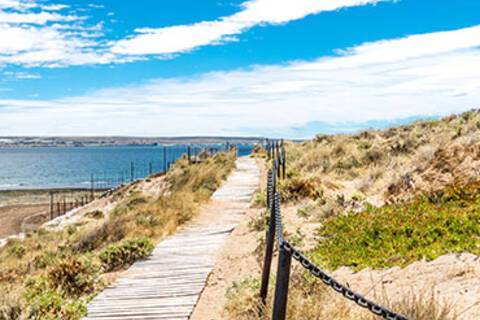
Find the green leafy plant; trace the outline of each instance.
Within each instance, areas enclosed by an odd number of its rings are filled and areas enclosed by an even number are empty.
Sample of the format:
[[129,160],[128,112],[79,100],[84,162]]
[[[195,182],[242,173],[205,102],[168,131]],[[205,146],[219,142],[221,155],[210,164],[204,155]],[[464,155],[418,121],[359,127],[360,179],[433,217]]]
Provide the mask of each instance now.
[[315,260],[332,269],[342,266],[349,266],[359,269],[367,267],[379,268],[398,265],[404,266],[410,263],[424,258],[430,260],[447,253],[468,251],[474,253],[480,253],[480,183],[475,183],[463,188],[449,187],[440,192],[426,196],[420,196],[408,202],[377,208],[370,206],[364,212],[330,219],[319,229],[319,234],[323,239],[314,251]]
[[152,241],[148,238],[144,237],[142,238],[126,240],[116,245],[110,245],[99,253],[99,257],[106,272],[118,270],[130,265],[134,262],[148,256],[154,248]]

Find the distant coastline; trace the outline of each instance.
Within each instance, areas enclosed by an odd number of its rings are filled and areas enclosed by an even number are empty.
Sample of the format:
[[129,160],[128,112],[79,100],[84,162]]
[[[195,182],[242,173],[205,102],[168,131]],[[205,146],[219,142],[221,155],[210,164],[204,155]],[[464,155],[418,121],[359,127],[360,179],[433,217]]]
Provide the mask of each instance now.
[[222,144],[226,143],[237,144],[254,144],[265,139],[261,137],[124,137],[120,136],[102,137],[51,137],[31,136],[23,137],[14,136],[10,137],[0,137],[0,148],[23,148],[46,147],[97,147],[120,146],[124,147],[129,146],[150,146],[167,145],[190,144]]

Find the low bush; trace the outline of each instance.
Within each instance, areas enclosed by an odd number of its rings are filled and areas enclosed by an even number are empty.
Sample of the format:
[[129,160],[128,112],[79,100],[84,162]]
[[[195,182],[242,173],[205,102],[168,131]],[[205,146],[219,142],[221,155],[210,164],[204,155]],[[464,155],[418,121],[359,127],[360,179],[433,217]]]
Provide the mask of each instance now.
[[65,298],[60,292],[52,290],[46,290],[34,295],[30,295],[27,299],[28,307],[22,312],[22,316],[34,320],[53,320],[57,319],[68,320],[78,320],[86,315],[87,311],[85,302],[81,300],[73,300]]
[[25,247],[21,244],[17,242],[11,244],[8,249],[10,255],[11,255],[17,258],[21,258],[25,255],[26,251]]
[[85,214],[85,216],[91,218],[96,219],[100,219],[104,217],[104,215],[103,211],[99,210],[95,210],[90,212],[89,212]]
[[86,261],[71,257],[61,260],[46,271],[50,289],[62,292],[67,296],[74,297],[90,294],[95,290],[97,269],[96,271],[92,265]]
[[282,199],[288,201],[297,200],[302,198],[306,198],[315,199],[322,196],[322,192],[320,186],[318,182],[315,178],[311,177],[304,177],[296,176],[298,177],[293,177],[286,180],[280,180],[279,189]]
[[130,265],[136,261],[144,258],[148,256],[154,248],[154,246],[151,240],[147,238],[140,238],[136,239],[132,239],[126,240],[116,245],[112,244],[100,252],[99,257],[106,272],[118,270]]
[[125,228],[126,220],[123,218],[110,218],[102,223],[102,224],[80,234],[74,239],[72,241],[71,247],[73,252],[86,252],[94,250],[99,248],[105,243],[117,242],[124,238],[126,233]]
[[319,230],[319,236],[323,238],[318,245],[314,252],[317,262],[331,269],[335,269],[342,266],[350,266],[358,270],[366,267],[379,268],[399,265],[404,266],[410,263],[424,258],[430,260],[447,253],[454,252],[463,252],[480,253],[480,183],[475,183],[462,188],[449,187],[440,192],[426,196],[420,196],[406,203],[388,205],[382,208],[368,207],[364,212],[329,219]]

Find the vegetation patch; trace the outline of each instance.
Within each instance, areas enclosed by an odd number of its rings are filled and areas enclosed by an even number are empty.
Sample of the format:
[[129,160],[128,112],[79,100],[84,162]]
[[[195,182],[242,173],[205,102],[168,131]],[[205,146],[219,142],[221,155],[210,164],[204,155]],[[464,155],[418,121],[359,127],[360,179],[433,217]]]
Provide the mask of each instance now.
[[454,252],[463,252],[480,253],[480,183],[474,183],[463,188],[447,187],[442,191],[426,196],[419,196],[405,203],[388,205],[381,208],[370,207],[358,214],[352,214],[327,220],[319,231],[319,235],[322,239],[314,251],[313,255],[316,261],[332,270],[344,266],[350,266],[357,270],[367,267],[378,268],[397,266],[404,266],[421,259],[432,260],[444,254]]
[[104,269],[108,272],[118,270],[126,267],[138,260],[146,258],[154,248],[154,246],[151,240],[145,237],[143,238],[126,240],[117,245],[112,244],[106,247],[99,255],[100,261],[102,262]]
[[154,197],[142,191],[140,182],[123,187],[111,196],[119,203],[111,212],[92,211],[86,214],[86,220],[60,231],[50,231],[42,230],[25,238],[21,241],[11,241],[0,250],[0,319],[77,320],[86,315],[86,304],[106,285],[99,279],[104,279],[105,273],[127,267],[139,259],[143,259],[153,250],[154,244],[173,232],[181,224],[192,218],[200,204],[206,201],[228,175],[235,165],[234,152],[226,154],[218,154],[199,163],[191,164],[185,159],[179,159],[167,174],[160,177],[161,181],[159,194]]

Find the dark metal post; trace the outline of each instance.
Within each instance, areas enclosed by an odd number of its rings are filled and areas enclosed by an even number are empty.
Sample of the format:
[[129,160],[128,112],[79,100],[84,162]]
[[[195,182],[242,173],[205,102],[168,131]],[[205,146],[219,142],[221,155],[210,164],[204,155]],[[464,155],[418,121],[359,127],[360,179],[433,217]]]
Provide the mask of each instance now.
[[282,166],[282,178],[285,179],[286,175],[286,155],[284,141],[282,138],[281,144],[281,148]]
[[268,293],[268,289],[270,274],[273,251],[273,248],[275,240],[275,230],[276,226],[275,221],[275,203],[273,200],[273,174],[271,170],[269,170],[268,175],[267,198],[267,206],[269,210],[270,215],[269,220],[269,224],[268,229],[266,233],[266,249],[263,267],[262,274],[262,279],[260,293],[261,303],[265,306]]
[[188,162],[190,165],[191,161],[191,146],[188,146],[187,149],[187,154]]
[[134,163],[135,162],[131,161],[130,172],[131,181],[134,181]]
[[165,146],[163,149],[163,164],[164,172],[167,172],[167,149]]
[[54,208],[54,196],[53,192],[50,192],[50,219],[53,220],[54,216],[54,212],[53,214]]
[[291,260],[291,253],[286,251],[282,246],[279,250],[279,254],[276,283],[275,294],[273,309],[272,319],[277,320],[285,320],[286,318],[287,303],[288,297],[288,291],[290,274]]
[[94,195],[95,184],[94,181],[94,175],[92,172],[91,177],[91,201],[93,201]]
[[149,163],[149,175],[152,175],[153,171],[153,168],[151,160]]

